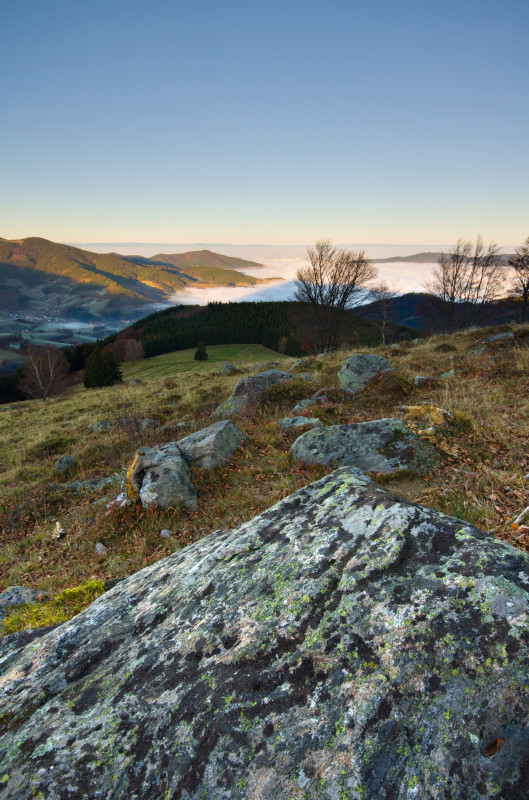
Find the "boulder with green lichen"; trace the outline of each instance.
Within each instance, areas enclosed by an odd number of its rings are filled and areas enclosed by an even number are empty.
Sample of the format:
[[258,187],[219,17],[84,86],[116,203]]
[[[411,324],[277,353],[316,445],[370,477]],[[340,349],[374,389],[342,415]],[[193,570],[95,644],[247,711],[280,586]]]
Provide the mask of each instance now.
[[169,798],[176,800],[261,800],[368,798],[372,800],[507,800],[526,797],[529,759],[529,557],[472,526],[394,496],[348,468],[342,468],[289,497],[233,531],[219,531],[124,580],[73,619],[48,632],[3,640],[0,705],[1,799],[26,800]]
[[433,457],[433,451],[429,444],[421,440],[419,436],[411,432],[401,419],[381,419],[368,422],[345,425],[334,425],[309,431],[301,435],[292,445],[291,452],[293,458],[306,464],[323,464],[333,466],[353,466],[364,472],[391,474],[402,470],[415,471],[431,465]]

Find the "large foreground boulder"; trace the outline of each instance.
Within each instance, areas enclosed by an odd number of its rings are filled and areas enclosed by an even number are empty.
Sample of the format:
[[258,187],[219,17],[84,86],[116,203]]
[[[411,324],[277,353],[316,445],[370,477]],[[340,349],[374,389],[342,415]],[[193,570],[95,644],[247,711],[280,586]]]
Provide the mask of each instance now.
[[380,356],[368,354],[358,354],[346,360],[338,373],[339,381],[342,388],[350,394],[356,394],[364,388],[367,382],[381,373],[394,371],[389,362],[386,358]]
[[402,420],[388,418],[363,423],[335,425],[309,431],[301,435],[292,445],[291,452],[293,458],[306,464],[345,465],[355,467],[364,472],[388,474],[402,470],[416,470],[431,463],[433,452],[429,445],[408,429]]
[[278,383],[292,379],[293,376],[289,373],[276,369],[270,369],[257,374],[243,378],[237,382],[230,397],[216,408],[212,415],[219,417],[230,417],[249,409],[254,405],[264,390]]
[[264,800],[365,798],[370,800],[524,798],[529,797],[529,557],[467,524],[398,498],[344,467],[300,491],[232,532],[220,531],[121,582],[74,619],[24,646],[7,636],[0,665],[0,797],[12,800],[96,800],[171,799],[176,800]]

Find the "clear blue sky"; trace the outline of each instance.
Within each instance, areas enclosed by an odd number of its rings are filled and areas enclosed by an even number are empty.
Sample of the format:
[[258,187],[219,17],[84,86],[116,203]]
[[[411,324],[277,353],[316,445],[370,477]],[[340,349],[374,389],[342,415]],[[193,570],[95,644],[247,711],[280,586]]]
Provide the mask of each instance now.
[[148,0],[28,0],[1,4],[0,135],[0,235],[8,238],[37,235],[60,241],[118,241],[310,243],[326,236],[337,242],[451,243],[461,236],[473,238],[478,232],[503,244],[517,244],[529,235],[529,4],[524,0],[399,0],[325,0],[211,1]]

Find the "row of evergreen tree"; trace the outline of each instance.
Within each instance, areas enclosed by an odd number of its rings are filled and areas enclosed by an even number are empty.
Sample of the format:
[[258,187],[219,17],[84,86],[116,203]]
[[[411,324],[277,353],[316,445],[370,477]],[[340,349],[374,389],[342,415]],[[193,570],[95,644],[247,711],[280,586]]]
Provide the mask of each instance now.
[[270,302],[211,303],[204,307],[185,307],[166,309],[141,320],[134,324],[137,329],[142,327],[141,340],[147,357],[177,350],[195,347],[200,340],[208,345],[252,343],[261,344],[271,349],[295,356],[301,355],[303,351],[299,342],[293,335],[291,319],[293,303],[286,301]]

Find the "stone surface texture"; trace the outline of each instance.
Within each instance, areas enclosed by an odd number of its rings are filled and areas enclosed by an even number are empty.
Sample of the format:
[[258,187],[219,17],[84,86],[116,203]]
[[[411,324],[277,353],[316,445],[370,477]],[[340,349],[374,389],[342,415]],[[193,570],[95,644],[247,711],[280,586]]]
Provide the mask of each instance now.
[[343,389],[351,394],[355,394],[361,391],[365,386],[367,382],[382,372],[394,371],[387,359],[379,356],[368,354],[358,354],[346,360],[339,371],[338,375],[340,384]]
[[144,800],[289,800],[295,796],[307,800],[442,800],[518,800],[529,796],[529,557],[465,523],[395,497],[345,467],[300,491],[232,532],[221,530],[124,580],[75,618],[51,631],[5,637],[0,655],[0,797],[4,800]]
[[224,420],[213,424],[202,430],[192,434],[178,441],[178,446],[182,454],[189,463],[205,469],[212,469],[224,463],[231,457],[244,441],[248,439],[245,433],[230,420]]
[[312,406],[319,405],[325,405],[327,402],[327,396],[312,396],[314,397],[307,398],[300,401],[294,406],[293,411],[294,414],[298,414],[304,411],[308,408]]
[[410,431],[401,419],[381,419],[368,422],[328,426],[322,429],[308,431],[300,436],[292,445],[291,452],[293,458],[306,464],[319,464],[347,466],[353,466],[365,472],[388,474],[401,470],[416,470],[431,463],[433,452],[427,443],[421,441],[420,437]]
[[75,457],[71,455],[65,455],[55,461],[55,470],[57,474],[63,474],[75,470],[77,466],[77,461]]
[[156,506],[162,509],[173,507],[179,503],[183,503],[187,509],[194,509],[197,505],[196,491],[191,478],[188,464],[181,452],[178,443],[173,442],[153,448],[143,447],[139,449],[127,473],[127,494],[132,499],[139,499],[145,508]]
[[306,427],[312,429],[324,427],[324,423],[319,419],[302,416],[296,416],[294,417],[287,417],[278,421],[278,424],[285,430],[289,430],[293,428]]
[[48,592],[44,592],[40,590],[28,587],[20,586],[10,586],[0,593],[0,622],[8,616],[7,611],[11,607],[28,603],[33,603],[38,600],[47,598],[51,594]]
[[237,382],[230,397],[216,408],[213,415],[219,417],[230,417],[242,412],[250,409],[265,389],[278,383],[289,380],[293,377],[289,372],[285,372],[277,369],[269,369],[257,374],[243,378]]

